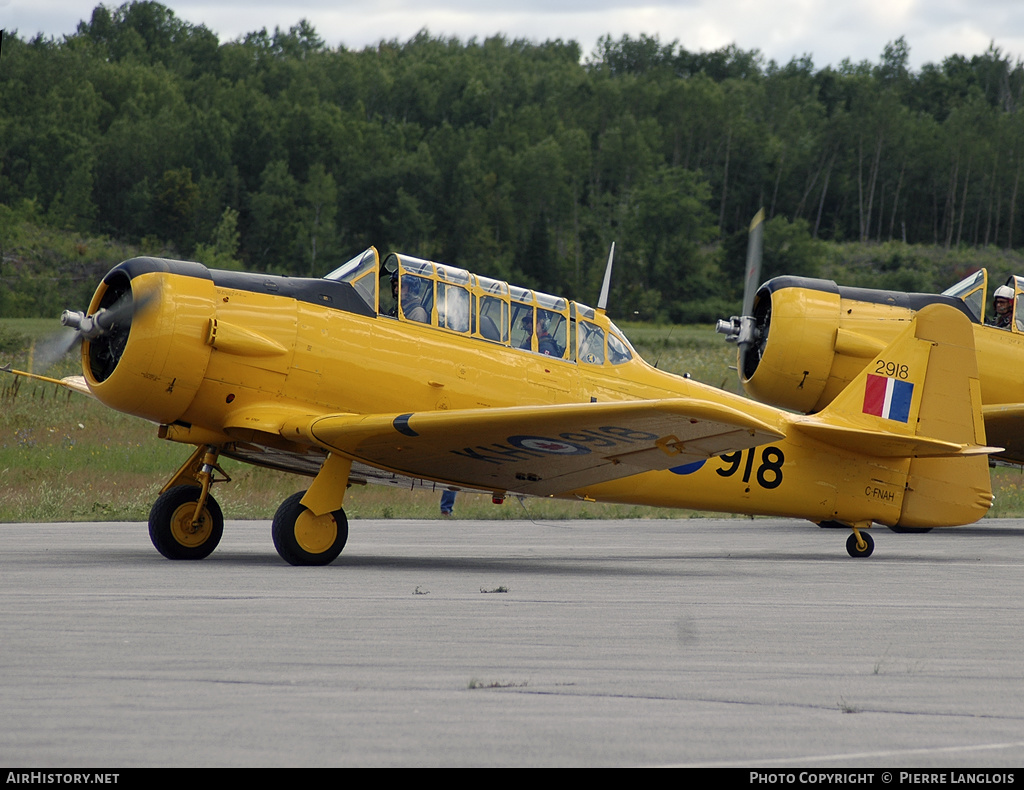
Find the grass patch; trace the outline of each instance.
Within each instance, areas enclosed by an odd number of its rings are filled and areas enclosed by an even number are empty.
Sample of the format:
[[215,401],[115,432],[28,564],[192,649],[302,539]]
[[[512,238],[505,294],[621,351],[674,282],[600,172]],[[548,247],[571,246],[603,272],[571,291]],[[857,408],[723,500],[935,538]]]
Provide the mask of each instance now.
[[860,709],[853,705],[846,702],[844,698],[840,697],[837,704],[838,709],[843,713],[850,714],[859,713]]
[[736,369],[736,346],[726,343],[723,336],[715,333],[712,325],[696,325],[682,326],[676,325],[656,326],[623,322],[620,326],[636,349],[647,362],[661,370],[682,376],[688,375],[697,381],[737,394],[741,390]]
[[508,681],[481,681],[474,678],[469,681],[468,688],[469,690],[483,689],[523,688],[529,685],[527,681],[518,682]]
[[1024,514],[1024,468],[1018,467],[1001,467],[994,468],[991,472],[992,485],[995,501],[987,516],[994,518],[1020,517]]

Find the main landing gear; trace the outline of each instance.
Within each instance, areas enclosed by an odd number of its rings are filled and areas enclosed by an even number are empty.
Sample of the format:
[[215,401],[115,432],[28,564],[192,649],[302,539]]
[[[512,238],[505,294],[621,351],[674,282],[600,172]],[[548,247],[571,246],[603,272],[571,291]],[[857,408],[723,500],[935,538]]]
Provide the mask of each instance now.
[[284,501],[275,514],[272,527],[273,540],[280,556],[291,565],[327,565],[340,554],[346,543],[348,535],[348,523],[342,506],[351,468],[351,461],[330,453],[308,490],[293,495]]
[[[198,560],[206,557],[216,548],[222,536],[224,523],[222,511],[209,491],[213,483],[230,481],[230,477],[216,464],[220,449],[211,445],[198,448],[166,485],[150,511],[149,532],[154,546],[165,558],[179,560]],[[272,538],[280,556],[291,565],[326,565],[338,557],[347,542],[348,532],[347,518],[341,506],[351,466],[351,461],[330,455],[308,491],[297,493],[287,498],[278,509],[272,523]]]
[[207,495],[201,504],[202,490],[199,486],[178,485],[162,493],[152,507],[149,518],[149,532],[152,543],[163,556],[169,559],[195,560],[205,558],[216,548],[223,534],[223,514],[218,504],[212,496]]
[[[150,511],[149,532],[153,545],[165,558],[177,560],[196,560],[205,558],[216,548],[223,534],[223,516],[219,505],[209,492],[212,484],[230,479],[217,464],[218,451],[212,447],[200,447],[180,469],[164,488]],[[215,478],[215,472],[219,472],[223,477]]]
[[300,502],[306,492],[299,492],[286,499],[278,509],[273,519],[272,530],[273,541],[279,554],[285,561],[294,566],[311,565],[326,565],[333,561],[343,550],[348,536],[348,524],[344,511],[340,508],[317,517]]

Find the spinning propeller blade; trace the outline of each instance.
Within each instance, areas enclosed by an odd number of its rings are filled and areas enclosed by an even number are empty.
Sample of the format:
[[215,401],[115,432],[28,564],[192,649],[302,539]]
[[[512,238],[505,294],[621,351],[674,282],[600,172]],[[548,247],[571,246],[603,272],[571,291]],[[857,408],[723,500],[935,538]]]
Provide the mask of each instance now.
[[85,340],[95,340],[114,335],[126,335],[134,317],[149,306],[155,297],[157,292],[151,292],[135,299],[131,290],[127,290],[108,308],[101,308],[91,315],[78,311],[67,310],[62,313],[60,321],[65,328],[37,342],[34,346],[30,363],[31,373],[45,373]]
[[718,320],[715,331],[726,335],[727,342],[736,342],[743,351],[756,341],[756,327],[753,312],[754,300],[760,281],[763,251],[764,210],[760,209],[750,224],[744,284],[744,291],[741,315],[732,317],[728,320]]

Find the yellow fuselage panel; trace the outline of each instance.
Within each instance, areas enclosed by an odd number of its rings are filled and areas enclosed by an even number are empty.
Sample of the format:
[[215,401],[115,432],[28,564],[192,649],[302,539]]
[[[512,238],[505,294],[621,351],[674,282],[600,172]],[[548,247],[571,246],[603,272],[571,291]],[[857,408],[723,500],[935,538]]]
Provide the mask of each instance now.
[[[653,472],[607,483],[577,493],[593,500],[746,514],[804,518],[816,521],[839,519],[851,523],[875,521],[888,524],[898,524],[903,499],[908,459],[877,459],[872,463],[854,455],[835,451],[810,441],[792,438],[661,472]],[[983,509],[970,520],[975,520],[985,513]]]
[[[608,368],[572,362],[477,339],[429,326],[383,316],[369,317],[306,304],[284,297],[266,296],[255,314],[241,293],[224,296],[218,288],[217,318],[230,325],[253,326],[267,339],[294,350],[284,357],[262,357],[213,350],[206,372],[207,384],[234,384],[237,391],[230,410],[238,409],[243,394],[265,402],[268,393],[284,404],[303,404],[314,411],[364,414],[548,404],[686,396],[702,385],[651,369],[639,359]],[[191,281],[180,278],[165,285],[165,290],[193,287]],[[204,419],[217,421],[224,410],[218,406]],[[738,402],[773,415],[774,410],[755,406],[742,398]],[[205,413],[206,405],[196,403],[198,413]],[[198,415],[192,410],[184,419]]]

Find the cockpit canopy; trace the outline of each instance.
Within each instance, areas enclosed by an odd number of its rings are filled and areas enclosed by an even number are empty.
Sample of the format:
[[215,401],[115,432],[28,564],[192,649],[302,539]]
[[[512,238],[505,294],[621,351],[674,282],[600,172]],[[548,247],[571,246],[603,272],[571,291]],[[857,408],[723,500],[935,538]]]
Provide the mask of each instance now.
[[471,273],[463,269],[402,254],[390,253],[381,266],[376,249],[370,248],[324,278],[349,283],[377,315],[425,325],[456,334],[573,362],[595,365],[620,365],[634,358],[635,352],[619,329],[604,316],[598,317],[593,308],[562,298]]
[[[995,324],[996,320],[992,301],[986,299],[988,274],[986,269],[982,268],[944,291],[943,295],[955,297],[963,301],[977,322]],[[1014,295],[1013,320],[1008,324],[999,324],[1005,328],[1017,332],[1024,332],[1024,307],[1021,303],[1020,295],[1024,292],[1024,277],[1010,275],[1004,284],[1012,289]],[[986,321],[986,311],[990,312]]]

